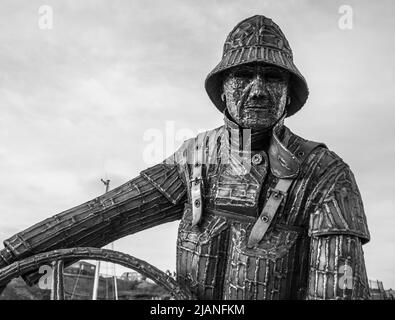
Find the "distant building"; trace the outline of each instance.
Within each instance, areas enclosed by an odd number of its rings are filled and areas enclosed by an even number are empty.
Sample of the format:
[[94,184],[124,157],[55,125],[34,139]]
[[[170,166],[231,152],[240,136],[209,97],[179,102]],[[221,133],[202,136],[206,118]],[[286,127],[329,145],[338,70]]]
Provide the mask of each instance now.
[[96,266],[93,264],[89,263],[85,261],[78,261],[65,269],[65,272],[71,274],[90,275],[94,275]]
[[121,279],[123,280],[132,281],[141,281],[145,280],[145,277],[139,273],[134,271],[132,272],[125,272],[121,275]]
[[385,300],[387,299],[387,295],[383,285],[382,281],[376,280],[369,280],[369,287],[371,295],[371,299],[374,300]]
[[385,290],[386,295],[386,299],[391,300],[395,300],[395,290],[391,289],[387,290]]

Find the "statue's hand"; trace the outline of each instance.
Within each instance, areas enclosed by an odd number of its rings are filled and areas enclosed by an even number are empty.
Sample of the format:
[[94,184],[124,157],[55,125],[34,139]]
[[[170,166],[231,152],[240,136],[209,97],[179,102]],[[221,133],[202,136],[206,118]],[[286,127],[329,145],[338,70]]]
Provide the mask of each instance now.
[[7,252],[6,253],[6,249],[2,249],[1,251],[0,249],[0,269],[1,269],[7,266],[9,263],[8,264],[4,258],[3,258]]
[[[0,278],[4,278],[3,277],[5,274],[6,270],[3,269],[10,265],[16,260],[7,248],[3,248],[5,249],[0,250]],[[31,286],[36,283],[37,283],[41,275],[36,272],[33,272],[22,275],[22,279],[24,280],[27,285]],[[8,283],[3,281],[0,281],[0,296],[8,284]]]
[[14,258],[12,254],[9,249],[5,248],[4,247],[1,251],[0,249],[0,271],[1,273],[1,269],[7,266],[13,262],[14,262]]
[[[0,250],[0,275],[1,273],[1,269],[7,266],[8,266],[9,263],[6,262],[3,257],[5,257],[7,253],[8,255],[8,250],[4,249]],[[0,295],[1,295],[3,291],[6,287],[8,285],[4,284],[6,285],[2,284],[4,285],[0,285]]]

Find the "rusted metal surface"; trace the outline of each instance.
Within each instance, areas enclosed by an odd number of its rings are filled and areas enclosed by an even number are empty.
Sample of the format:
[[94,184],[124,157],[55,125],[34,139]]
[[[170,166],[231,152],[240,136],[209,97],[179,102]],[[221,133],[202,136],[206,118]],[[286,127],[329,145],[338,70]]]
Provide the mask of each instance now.
[[278,67],[288,71],[291,76],[290,81],[289,89],[291,100],[288,109],[287,115],[290,116],[294,114],[302,108],[306,101],[309,93],[307,84],[303,76],[293,62],[293,54],[288,41],[279,27],[273,20],[262,15],[257,15],[246,19],[237,24],[229,34],[226,39],[223,50],[222,60],[208,75],[205,82],[205,88],[210,98],[216,107],[222,112],[227,108],[226,102],[221,99],[221,90],[223,79],[223,73],[238,66],[245,65],[249,63],[258,63],[261,65],[269,65]]
[[[12,252],[7,258],[10,263],[10,258],[15,260],[24,258],[32,254],[55,249],[86,246],[101,247],[115,240],[142,230],[164,223],[180,219],[183,207],[181,200],[186,190],[178,176],[177,168],[161,164],[152,170],[157,186],[143,176],[139,176],[99,197],[47,219],[17,234],[4,242],[7,249],[2,251]],[[163,190],[157,187],[165,180],[173,182],[164,186]],[[174,197],[174,202],[169,202],[170,197]]]
[[[360,195],[354,178],[348,166],[335,154],[322,145],[311,143],[295,135],[283,125],[276,134],[277,139],[272,139],[271,145],[276,145],[267,156],[269,161],[256,162],[245,175],[240,175],[244,165],[230,154],[228,163],[220,165],[222,153],[229,153],[229,146],[224,142],[220,148],[209,146],[208,156],[203,172],[205,189],[204,198],[205,205],[201,222],[197,227],[192,227],[192,200],[189,196],[179,228],[177,248],[177,273],[180,284],[189,288],[199,299],[364,299],[369,297],[366,290],[367,280],[362,247],[370,238]],[[280,178],[292,176],[291,169],[296,175],[288,192],[277,209],[270,226],[256,248],[248,248],[247,244],[252,228]],[[350,244],[350,248],[329,247],[325,256],[316,247],[316,242],[325,238],[332,243],[344,237]],[[356,280],[351,289],[343,290],[344,263],[347,259]],[[221,141],[228,128],[227,126],[205,133],[208,141]],[[175,156],[175,160],[194,149],[193,141],[185,144]],[[193,179],[191,165],[185,164],[181,170],[187,183]],[[279,155],[286,160],[286,168],[282,168],[282,162],[277,160]],[[253,150],[251,160],[254,154],[265,152]],[[328,267],[321,267],[322,260]],[[218,157],[216,162],[209,157]],[[331,275],[336,275],[336,281]]]

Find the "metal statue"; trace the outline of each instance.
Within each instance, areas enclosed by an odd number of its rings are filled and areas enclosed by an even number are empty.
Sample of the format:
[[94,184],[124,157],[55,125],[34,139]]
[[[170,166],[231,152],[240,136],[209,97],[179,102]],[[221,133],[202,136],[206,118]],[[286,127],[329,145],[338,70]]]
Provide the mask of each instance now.
[[97,198],[47,219],[17,234],[4,242],[5,247],[0,254],[0,268],[44,251],[84,246],[101,247],[119,238],[171,221],[180,220],[177,243],[177,284],[188,290],[198,299],[369,299],[369,289],[362,247],[370,238],[360,194],[352,172],[347,164],[323,144],[306,140],[292,133],[284,124],[284,119],[294,114],[302,108],[308,98],[308,88],[305,80],[294,64],[292,51],[282,31],[272,20],[260,14],[241,21],[229,34],[224,45],[222,60],[207,77],[205,87],[210,99],[224,116],[224,125],[187,140],[173,155],[162,162],[141,172],[139,176]]

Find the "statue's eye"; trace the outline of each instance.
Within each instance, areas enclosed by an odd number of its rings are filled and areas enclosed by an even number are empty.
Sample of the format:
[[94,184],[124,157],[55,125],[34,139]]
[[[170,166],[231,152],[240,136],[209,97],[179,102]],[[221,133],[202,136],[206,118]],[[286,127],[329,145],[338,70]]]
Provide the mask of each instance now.
[[269,81],[282,81],[286,80],[286,74],[280,71],[276,70],[271,70],[265,73],[265,78]]
[[255,73],[248,70],[238,70],[234,72],[234,76],[238,78],[249,79],[253,78],[254,74]]

